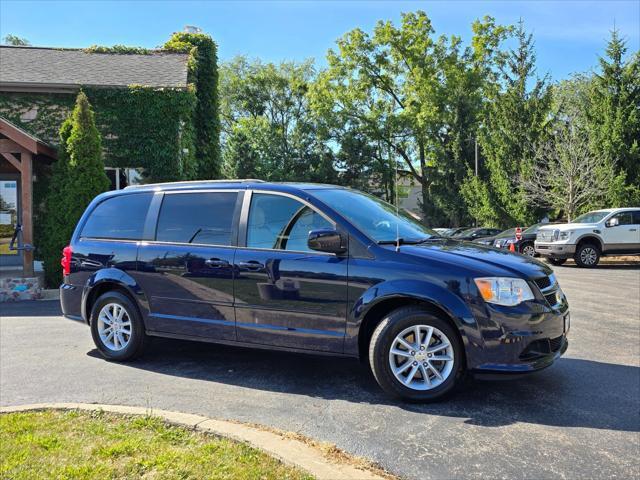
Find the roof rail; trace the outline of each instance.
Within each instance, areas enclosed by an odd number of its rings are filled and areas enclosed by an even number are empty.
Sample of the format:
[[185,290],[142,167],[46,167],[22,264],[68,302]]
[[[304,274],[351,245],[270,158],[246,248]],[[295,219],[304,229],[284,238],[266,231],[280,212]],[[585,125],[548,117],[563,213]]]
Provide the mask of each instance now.
[[184,186],[195,185],[205,185],[213,183],[265,183],[265,180],[255,179],[220,179],[216,180],[199,180],[185,181],[167,182],[144,184],[126,186],[125,189],[131,189],[148,187],[163,186],[179,186],[186,185]]

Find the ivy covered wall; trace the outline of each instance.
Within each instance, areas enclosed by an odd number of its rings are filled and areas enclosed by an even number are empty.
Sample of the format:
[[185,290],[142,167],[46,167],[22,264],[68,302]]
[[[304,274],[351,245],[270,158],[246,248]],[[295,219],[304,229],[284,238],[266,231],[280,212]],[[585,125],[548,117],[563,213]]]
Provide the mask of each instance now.
[[[140,86],[134,85],[121,88],[99,88],[83,87],[95,112],[96,123],[101,133],[106,166],[144,168],[146,182],[217,178],[220,174],[218,91],[217,47],[209,35],[201,34],[175,33],[165,46],[166,51],[188,53],[188,89]],[[58,129],[72,110],[77,93],[16,93],[2,91],[0,95],[0,115],[45,141],[54,145],[58,144]],[[93,46],[85,51],[97,54],[153,54],[144,49],[120,46],[102,47]]]

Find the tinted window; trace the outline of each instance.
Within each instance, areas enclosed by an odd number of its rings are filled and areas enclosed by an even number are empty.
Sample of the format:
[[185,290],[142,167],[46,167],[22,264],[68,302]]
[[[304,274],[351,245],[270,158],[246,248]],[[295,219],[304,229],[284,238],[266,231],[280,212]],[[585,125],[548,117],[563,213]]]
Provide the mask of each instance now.
[[156,239],[160,241],[176,243],[190,243],[229,246],[233,244],[233,220],[237,196],[237,192],[203,192],[199,193],[187,193],[165,194],[160,211],[158,221]]
[[81,237],[138,240],[142,238],[146,215],[152,196],[151,192],[143,194],[132,194],[115,196],[100,203],[91,213],[82,230]]
[[251,206],[248,220],[247,239],[247,246],[252,248],[275,249],[302,251],[311,251],[307,245],[308,235],[311,230],[326,228],[332,228],[331,224],[321,215],[297,200],[285,196],[256,193],[252,197]]
[[620,225],[630,225],[634,223],[633,220],[633,216],[631,211],[626,211],[628,212],[622,212],[615,215],[611,218],[617,218],[619,223],[617,224]]
[[638,211],[634,211],[633,214],[633,220],[634,224],[639,225],[640,225],[640,210]]
[[575,219],[572,223],[597,223],[604,219],[610,212],[605,211],[603,212],[594,211],[596,212],[592,212],[586,213],[582,215]]

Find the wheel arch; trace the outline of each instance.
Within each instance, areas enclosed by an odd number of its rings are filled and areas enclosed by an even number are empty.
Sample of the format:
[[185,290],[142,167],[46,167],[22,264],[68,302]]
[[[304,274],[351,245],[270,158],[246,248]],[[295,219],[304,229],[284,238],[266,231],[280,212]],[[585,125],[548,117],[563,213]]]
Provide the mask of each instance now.
[[[121,293],[129,298],[138,310],[144,325],[145,318],[141,304],[148,305],[146,297],[135,281],[131,276],[120,270],[114,269],[106,269],[98,272],[89,279],[83,290],[82,303],[82,316],[89,325],[90,321],[91,312],[96,300],[103,294],[109,291],[116,291]],[[109,270],[116,270],[110,273]]]
[[372,306],[363,317],[358,333],[358,353],[360,361],[368,361],[369,342],[374,331],[383,319],[396,309],[407,306],[418,306],[422,308],[426,311],[448,322],[454,329],[460,343],[463,347],[463,355],[466,361],[466,343],[460,323],[455,321],[453,315],[445,308],[434,300],[405,295],[396,295],[381,299]]
[[604,250],[604,245],[601,239],[597,235],[593,234],[583,234],[576,242],[576,251],[583,245],[587,243],[594,244],[599,250],[601,254]]

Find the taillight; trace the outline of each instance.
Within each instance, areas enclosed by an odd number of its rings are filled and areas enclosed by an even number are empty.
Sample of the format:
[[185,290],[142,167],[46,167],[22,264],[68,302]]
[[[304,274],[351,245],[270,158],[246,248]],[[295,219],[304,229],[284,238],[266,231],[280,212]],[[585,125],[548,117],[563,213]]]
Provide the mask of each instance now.
[[63,248],[62,255],[61,263],[63,270],[63,276],[70,275],[71,271],[72,247],[69,245]]

